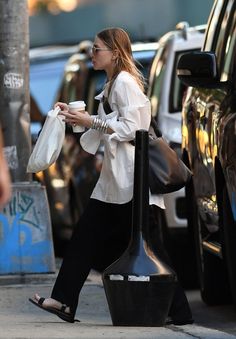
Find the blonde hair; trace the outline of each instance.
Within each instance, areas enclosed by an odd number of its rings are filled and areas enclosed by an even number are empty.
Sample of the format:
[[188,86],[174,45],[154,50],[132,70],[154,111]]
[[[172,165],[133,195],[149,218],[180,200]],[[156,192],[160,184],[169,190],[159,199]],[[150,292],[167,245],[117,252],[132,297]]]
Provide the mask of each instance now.
[[142,91],[144,91],[144,82],[145,84],[144,78],[142,74],[138,69],[135,64],[135,62],[133,58],[130,39],[127,33],[123,29],[114,27],[116,28],[108,28],[101,31],[96,36],[103,41],[106,46],[113,51],[117,50],[118,54],[117,59],[116,59],[114,72],[109,87],[111,87],[117,75],[122,71],[126,71],[132,75],[138,84]]

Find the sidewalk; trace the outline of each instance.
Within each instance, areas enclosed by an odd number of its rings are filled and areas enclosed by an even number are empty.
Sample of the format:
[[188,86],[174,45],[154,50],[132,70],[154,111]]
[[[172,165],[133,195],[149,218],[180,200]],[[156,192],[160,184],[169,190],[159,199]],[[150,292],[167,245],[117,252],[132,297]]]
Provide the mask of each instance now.
[[24,278],[16,276],[0,277],[0,322],[1,326],[0,335],[0,339],[41,339],[45,338],[70,339],[74,338],[79,339],[97,339],[101,338],[106,339],[116,338],[143,339],[149,338],[156,339],[167,339],[171,338],[176,339],[198,338],[207,339],[228,339],[236,337],[219,331],[209,329],[195,325],[159,327],[124,327],[112,326],[110,315],[100,275],[92,271],[81,293],[78,310],[76,317],[82,321],[72,324],[64,322],[57,317],[41,310],[31,304],[28,300],[35,292],[39,292],[43,296],[48,296],[51,290],[55,276],[54,274],[25,276]]

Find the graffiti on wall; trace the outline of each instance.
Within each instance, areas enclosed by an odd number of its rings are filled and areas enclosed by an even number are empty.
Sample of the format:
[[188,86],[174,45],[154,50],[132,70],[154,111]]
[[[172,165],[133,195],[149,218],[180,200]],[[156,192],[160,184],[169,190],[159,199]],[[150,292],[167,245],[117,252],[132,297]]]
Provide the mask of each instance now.
[[52,242],[50,234],[45,229],[48,225],[43,224],[39,207],[35,200],[35,195],[28,193],[16,191],[13,195],[11,200],[0,214],[0,274],[23,272],[26,273],[32,273],[47,272],[51,271],[50,267],[52,252]]
[[[36,210],[36,206],[34,202],[34,198],[31,196],[27,194],[19,192],[16,193],[18,194],[14,196],[11,200],[8,205],[8,212],[9,216],[13,217],[17,215],[18,212],[20,215],[20,221],[33,226],[33,227],[40,228],[40,221],[38,216],[37,215]],[[4,210],[6,211],[6,207]],[[33,217],[32,219],[32,215],[33,213]]]

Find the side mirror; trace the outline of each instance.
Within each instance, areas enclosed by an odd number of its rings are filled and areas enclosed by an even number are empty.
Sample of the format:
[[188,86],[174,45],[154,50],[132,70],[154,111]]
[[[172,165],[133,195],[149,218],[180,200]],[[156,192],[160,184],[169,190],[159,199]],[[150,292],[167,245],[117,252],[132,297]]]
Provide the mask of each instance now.
[[197,87],[210,88],[214,88],[221,87],[220,84],[218,72],[217,67],[217,63],[215,54],[211,52],[193,52],[187,53],[182,55],[179,60],[177,68],[177,74],[180,80],[184,83],[189,86]]

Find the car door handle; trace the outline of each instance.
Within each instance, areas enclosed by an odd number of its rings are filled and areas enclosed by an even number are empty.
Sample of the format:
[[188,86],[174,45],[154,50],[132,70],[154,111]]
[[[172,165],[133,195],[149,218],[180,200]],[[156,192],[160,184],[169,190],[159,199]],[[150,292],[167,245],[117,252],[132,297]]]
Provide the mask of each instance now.
[[191,109],[189,112],[188,110],[187,117],[187,122],[190,123],[192,122],[193,118],[193,112]]
[[207,123],[207,119],[208,120],[206,116],[202,116],[200,119],[200,124],[204,127],[205,127]]

